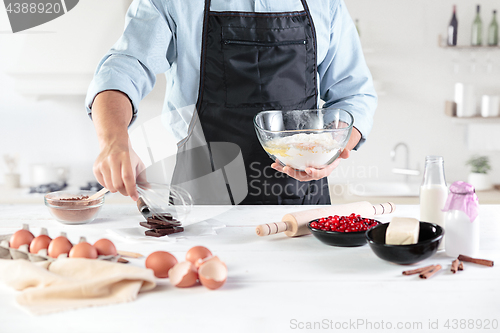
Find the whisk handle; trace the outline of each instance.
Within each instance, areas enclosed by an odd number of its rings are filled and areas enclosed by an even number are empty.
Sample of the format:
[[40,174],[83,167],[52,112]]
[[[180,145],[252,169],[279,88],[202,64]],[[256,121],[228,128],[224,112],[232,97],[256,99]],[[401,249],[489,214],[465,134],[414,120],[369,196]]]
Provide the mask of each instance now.
[[142,215],[146,217],[151,215],[151,212],[148,206],[145,202],[142,197],[138,197],[140,198],[137,201],[137,206],[139,211]]

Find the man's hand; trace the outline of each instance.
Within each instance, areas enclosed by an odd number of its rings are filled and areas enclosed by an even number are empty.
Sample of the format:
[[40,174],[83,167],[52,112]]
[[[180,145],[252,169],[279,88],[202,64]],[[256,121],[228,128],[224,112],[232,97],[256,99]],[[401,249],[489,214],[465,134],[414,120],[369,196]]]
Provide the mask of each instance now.
[[322,169],[310,168],[306,168],[305,171],[300,171],[292,168],[288,166],[283,167],[278,160],[270,166],[277,171],[285,173],[289,176],[303,182],[307,181],[316,180],[326,177],[331,174],[336,167],[340,164],[341,159],[346,159],[350,156],[350,152],[359,142],[361,138],[361,133],[353,126],[349,140],[346,146],[343,150],[340,155],[333,163]]
[[124,146],[117,144],[114,145],[106,145],[101,151],[94,164],[93,170],[97,180],[112,193],[119,192],[125,196],[130,196],[135,202],[139,196],[136,187],[136,178],[144,169],[144,165],[136,153],[128,145]]
[[139,196],[136,187],[136,178],[144,169],[144,165],[137,155],[132,149],[130,143],[128,135],[128,126],[132,118],[132,106],[128,96],[121,92],[117,91],[104,91],[97,95],[93,103],[92,110],[92,117],[96,130],[101,151],[94,164],[93,171],[97,180],[112,193],[119,192],[126,196],[130,196],[133,200],[137,200]]

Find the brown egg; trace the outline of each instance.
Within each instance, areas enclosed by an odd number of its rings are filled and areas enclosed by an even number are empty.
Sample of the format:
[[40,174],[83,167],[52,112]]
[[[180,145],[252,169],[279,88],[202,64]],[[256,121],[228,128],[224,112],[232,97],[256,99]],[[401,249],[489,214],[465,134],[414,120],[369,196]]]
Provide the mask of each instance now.
[[198,280],[198,275],[196,267],[189,261],[185,261],[177,264],[171,268],[169,272],[168,271],[170,281],[175,287],[182,288],[190,287],[196,284],[197,278]]
[[52,240],[49,245],[48,250],[48,255],[53,258],[57,258],[60,255],[65,253],[68,254],[73,246],[69,240],[64,236],[59,236]]
[[97,249],[93,246],[90,244],[86,242],[80,242],[71,248],[69,255],[70,258],[80,258],[97,259],[98,255]]
[[219,288],[226,282],[227,276],[227,268],[225,264],[220,261],[218,257],[214,257],[204,262],[200,267],[198,271],[200,283],[209,289],[214,290]]
[[145,263],[145,267],[153,270],[156,277],[161,278],[165,278],[169,277],[169,271],[178,261],[173,255],[168,252],[164,251],[157,251],[150,254],[147,258]]
[[98,253],[98,255],[105,255],[103,256],[111,255],[115,256],[117,255],[117,251],[115,245],[109,240],[104,238],[95,242],[94,245]]
[[186,260],[189,261],[196,266],[202,261],[212,256],[212,252],[205,247],[201,246],[195,246],[188,250],[186,254]]
[[40,250],[44,249],[48,249],[49,245],[52,240],[48,235],[40,235],[36,237],[35,237],[30,244],[30,245],[29,249],[30,253],[37,254]]
[[25,229],[22,229],[17,231],[12,235],[10,239],[9,246],[12,248],[17,249],[21,246],[26,244],[29,246],[32,241],[35,237],[34,236],[30,231]]

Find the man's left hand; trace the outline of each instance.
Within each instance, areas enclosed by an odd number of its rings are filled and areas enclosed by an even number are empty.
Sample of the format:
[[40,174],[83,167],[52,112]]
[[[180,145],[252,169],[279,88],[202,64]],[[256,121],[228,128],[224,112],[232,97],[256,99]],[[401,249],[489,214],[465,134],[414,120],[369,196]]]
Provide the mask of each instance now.
[[333,171],[340,163],[341,159],[346,159],[350,156],[350,152],[359,142],[361,138],[361,134],[354,126],[353,128],[348,143],[339,156],[334,162],[326,167],[321,169],[311,168],[309,167],[304,170],[306,171],[300,171],[292,168],[288,166],[283,167],[278,160],[270,166],[277,171],[285,173],[289,176],[303,182],[308,181],[321,179],[330,175]]

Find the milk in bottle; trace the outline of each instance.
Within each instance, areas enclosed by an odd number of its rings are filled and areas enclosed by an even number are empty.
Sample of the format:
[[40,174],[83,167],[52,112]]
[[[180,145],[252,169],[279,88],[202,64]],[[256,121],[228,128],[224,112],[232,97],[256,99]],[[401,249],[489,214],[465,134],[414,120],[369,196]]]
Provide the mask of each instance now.
[[[442,210],[444,207],[448,194],[448,190],[445,179],[444,171],[443,158],[440,156],[427,156],[425,166],[423,181],[420,190],[420,221],[434,223],[439,225],[445,229],[445,214]],[[438,249],[440,250],[444,249],[445,238],[444,237]]]

